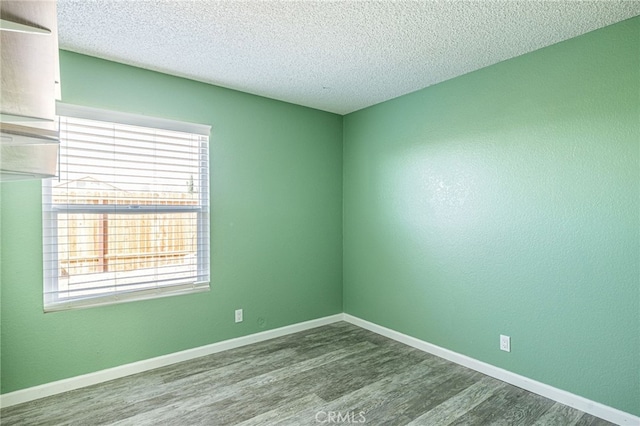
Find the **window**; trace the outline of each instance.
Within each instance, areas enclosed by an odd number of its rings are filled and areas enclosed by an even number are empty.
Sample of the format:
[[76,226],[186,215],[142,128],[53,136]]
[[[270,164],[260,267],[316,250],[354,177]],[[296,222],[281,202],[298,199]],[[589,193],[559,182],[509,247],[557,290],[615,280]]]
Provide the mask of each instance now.
[[59,178],[43,180],[44,305],[45,311],[66,309],[209,290],[209,178],[208,145],[209,126],[165,120],[69,105],[58,104],[61,140]]

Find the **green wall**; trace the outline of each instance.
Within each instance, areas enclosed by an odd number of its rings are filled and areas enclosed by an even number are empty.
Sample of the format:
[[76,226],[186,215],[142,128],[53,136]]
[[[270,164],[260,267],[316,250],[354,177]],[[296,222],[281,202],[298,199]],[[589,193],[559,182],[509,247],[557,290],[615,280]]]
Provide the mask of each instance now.
[[[60,56],[63,102],[202,123],[211,125],[212,273],[211,292],[79,310],[42,314],[41,186],[39,181],[3,183],[1,187],[1,360],[2,394],[7,392],[232,338],[342,312],[342,117],[336,115],[63,51]],[[234,309],[244,308],[244,323],[234,324]]]
[[[640,18],[635,18],[345,116],[344,125],[344,312],[636,415],[640,415],[640,163]],[[499,333],[512,336],[512,353],[499,351]]]

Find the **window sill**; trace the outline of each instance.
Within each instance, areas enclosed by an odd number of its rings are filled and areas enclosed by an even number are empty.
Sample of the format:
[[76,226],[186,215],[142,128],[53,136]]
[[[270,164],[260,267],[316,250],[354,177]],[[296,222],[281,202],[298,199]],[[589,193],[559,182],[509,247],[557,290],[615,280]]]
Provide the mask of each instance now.
[[147,300],[174,296],[206,292],[210,291],[210,285],[207,281],[202,283],[188,284],[181,286],[174,286],[162,288],[156,288],[145,290],[140,290],[133,292],[125,292],[94,297],[81,299],[74,299],[45,303],[44,310],[45,313],[56,312],[75,309],[82,309],[99,306],[103,306],[143,300]]

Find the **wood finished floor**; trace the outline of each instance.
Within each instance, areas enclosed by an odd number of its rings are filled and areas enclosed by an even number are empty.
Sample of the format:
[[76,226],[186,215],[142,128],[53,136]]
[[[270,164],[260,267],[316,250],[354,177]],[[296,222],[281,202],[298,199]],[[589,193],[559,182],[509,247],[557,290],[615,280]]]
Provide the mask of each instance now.
[[605,426],[610,423],[592,416],[344,322],[341,322],[212,355],[78,390],[6,408],[0,411],[1,425],[308,425],[357,423],[371,425],[511,425]]

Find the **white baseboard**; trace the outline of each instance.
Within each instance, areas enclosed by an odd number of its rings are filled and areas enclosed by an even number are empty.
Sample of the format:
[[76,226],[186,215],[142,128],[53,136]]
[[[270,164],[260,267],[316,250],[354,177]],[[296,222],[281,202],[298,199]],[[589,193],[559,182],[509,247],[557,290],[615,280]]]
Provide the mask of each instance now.
[[619,425],[631,425],[636,426],[640,425],[640,417],[622,411],[568,392],[477,360],[404,334],[370,322],[348,314],[344,314],[344,320],[355,325],[381,335],[458,364],[526,390]]
[[212,354],[306,330],[344,320],[357,326],[474,370],[521,388],[619,425],[640,426],[640,417],[622,411],[528,378],[401,333],[348,314],[338,314],[236,338],[128,364],[0,395],[0,407],[6,407],[104,382]]
[[223,341],[203,346],[127,364],[87,374],[40,385],[0,395],[0,407],[3,408],[69,391],[131,375],[181,362],[259,342],[310,329],[344,320],[343,314],[334,315],[295,324]]

